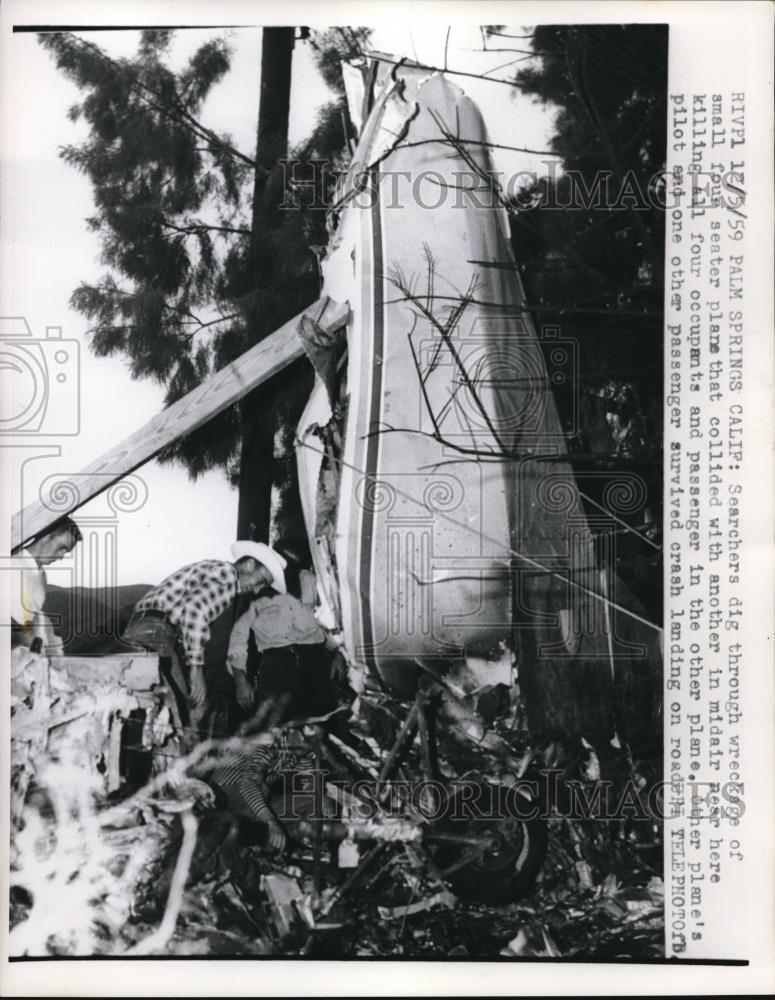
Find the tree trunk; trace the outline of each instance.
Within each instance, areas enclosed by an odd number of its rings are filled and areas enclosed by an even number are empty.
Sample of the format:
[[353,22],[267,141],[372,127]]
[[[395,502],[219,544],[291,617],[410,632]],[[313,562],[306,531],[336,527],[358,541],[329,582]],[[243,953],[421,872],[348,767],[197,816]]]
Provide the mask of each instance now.
[[[295,29],[288,27],[263,28],[260,96],[256,159],[257,164],[252,211],[252,232],[250,246],[250,265],[256,289],[271,294],[273,273],[275,231],[280,223],[279,205],[282,199],[282,183],[277,183],[278,161],[287,155],[292,59]],[[240,469],[237,537],[243,539],[268,540],[274,466],[275,404],[278,387],[276,378],[245,398],[242,405],[242,448]],[[262,339],[272,329],[266,319],[276,311],[259,307],[254,310],[256,340]]]

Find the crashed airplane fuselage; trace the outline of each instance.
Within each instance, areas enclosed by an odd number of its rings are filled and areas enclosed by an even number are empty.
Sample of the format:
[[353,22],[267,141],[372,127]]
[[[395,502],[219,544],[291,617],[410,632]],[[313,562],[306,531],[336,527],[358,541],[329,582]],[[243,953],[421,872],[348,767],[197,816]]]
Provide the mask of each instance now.
[[[537,333],[509,245],[507,219],[494,183],[486,129],[478,107],[444,76],[409,67],[384,67],[371,81],[373,96],[349,171],[340,185],[333,215],[337,222],[323,265],[324,293],[351,306],[345,344],[332,342],[330,364],[316,364],[319,378],[299,426],[297,450],[303,506],[318,577],[325,624],[341,637],[348,660],[357,669],[376,672],[407,696],[414,688],[418,663],[438,665],[470,656],[497,657],[504,643],[529,634],[532,658],[596,660],[606,674],[610,669],[614,576],[602,577],[584,509],[566,454],[565,438],[552,390],[574,379],[575,348],[552,329]],[[641,628],[638,617],[620,609],[624,631]],[[640,650],[655,645],[651,632]]]

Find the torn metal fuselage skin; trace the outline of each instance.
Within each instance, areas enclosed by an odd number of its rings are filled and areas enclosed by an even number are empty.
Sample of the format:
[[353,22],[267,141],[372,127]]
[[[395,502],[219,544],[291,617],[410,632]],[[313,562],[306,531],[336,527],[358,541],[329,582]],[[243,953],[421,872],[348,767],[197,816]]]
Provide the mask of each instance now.
[[374,671],[404,698],[414,694],[420,663],[437,671],[468,656],[498,659],[505,643],[520,649],[519,658],[584,662],[603,682],[613,671],[612,627],[641,659],[660,658],[656,635],[611,610],[609,596],[633,605],[611,573],[602,582],[600,560],[570,464],[552,387],[573,382],[575,351],[554,329],[536,331],[509,244],[507,219],[493,175],[486,128],[477,106],[442,75],[402,65],[372,73],[373,100],[349,171],[340,184],[332,215],[337,222],[323,265],[324,293],[351,306],[337,391],[318,379],[298,429],[297,450],[302,501],[318,578],[324,625],[340,635],[349,665],[364,676]]
[[104,801],[129,782],[141,783],[151,769],[153,756],[168,739],[171,732],[170,713],[159,690],[157,657],[145,655],[89,657],[60,656],[49,660],[19,647],[11,661],[11,694],[12,796],[12,822],[19,822],[31,776],[57,764],[81,770],[87,780],[93,780],[95,796]]

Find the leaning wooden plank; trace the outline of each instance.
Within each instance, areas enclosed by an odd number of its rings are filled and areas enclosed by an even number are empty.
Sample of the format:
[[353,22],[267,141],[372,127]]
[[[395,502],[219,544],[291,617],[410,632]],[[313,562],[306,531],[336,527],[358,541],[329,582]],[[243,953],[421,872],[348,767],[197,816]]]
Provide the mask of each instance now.
[[308,316],[324,329],[332,332],[344,325],[349,317],[349,305],[334,302],[325,296],[169,407],[127,438],[84,468],[75,478],[77,484],[71,505],[65,509],[52,495],[62,484],[56,480],[39,499],[16,514],[12,520],[12,548],[16,548],[40,533],[65,514],[73,511],[152,458],[167,445],[193,431],[304,354],[296,329],[304,316]]

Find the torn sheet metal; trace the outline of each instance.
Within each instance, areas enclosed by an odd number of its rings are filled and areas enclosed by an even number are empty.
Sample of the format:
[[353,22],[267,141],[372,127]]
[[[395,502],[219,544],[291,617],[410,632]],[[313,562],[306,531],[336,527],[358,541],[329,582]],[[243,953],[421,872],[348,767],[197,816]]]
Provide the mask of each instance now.
[[358,65],[345,61],[341,61],[341,69],[350,120],[359,137],[364,123],[366,92],[363,70]]
[[117,791],[141,753],[149,754],[168,740],[171,730],[169,724],[160,731],[157,722],[166,710],[158,691],[158,665],[156,656],[60,657],[49,659],[32,653],[23,647],[17,647],[11,659],[11,730],[12,770],[15,790],[12,799],[12,818],[14,822],[21,817],[30,777],[38,768],[61,759],[74,760],[98,782],[105,796]]
[[329,330],[323,327],[310,315],[304,314],[298,325],[297,330],[306,354],[323,384],[333,405],[336,401],[336,390],[338,366],[346,348],[346,340],[344,330]]
[[378,911],[381,919],[386,920],[404,919],[410,916],[427,911],[437,906],[445,908],[454,908],[457,904],[456,896],[447,891],[440,891],[422,900],[404,906],[390,907],[379,906]]
[[296,879],[282,874],[268,874],[261,877],[261,888],[266,893],[271,909],[271,916],[275,929],[279,936],[283,937],[291,932],[299,919],[297,905],[304,897],[304,893]]

